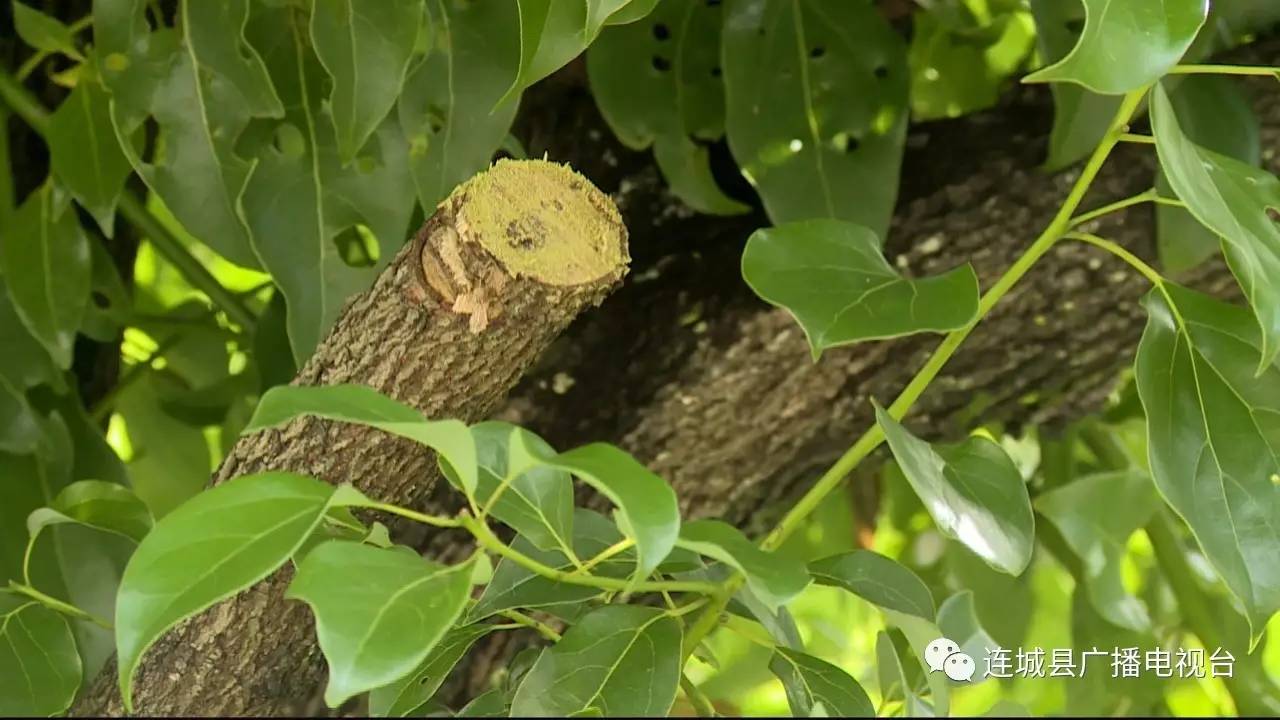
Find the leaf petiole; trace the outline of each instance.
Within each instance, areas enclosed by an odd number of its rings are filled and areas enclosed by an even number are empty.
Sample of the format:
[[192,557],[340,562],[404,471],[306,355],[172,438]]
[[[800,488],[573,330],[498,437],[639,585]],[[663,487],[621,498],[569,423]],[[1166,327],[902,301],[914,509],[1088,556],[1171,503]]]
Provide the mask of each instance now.
[[1208,74],[1252,76],[1268,76],[1280,79],[1280,68],[1257,66],[1202,64],[1176,65],[1167,72],[1171,75]]
[[48,595],[28,585],[10,581],[8,588],[16,593],[28,597],[53,610],[73,618],[90,622],[106,630],[115,629],[111,623],[68,603]]
[[1085,212],[1075,217],[1070,221],[1069,226],[1074,228],[1098,218],[1126,208],[1146,202],[1177,207],[1185,207],[1184,203],[1179,199],[1160,196],[1154,187],[1144,192],[1103,206],[1094,210]]

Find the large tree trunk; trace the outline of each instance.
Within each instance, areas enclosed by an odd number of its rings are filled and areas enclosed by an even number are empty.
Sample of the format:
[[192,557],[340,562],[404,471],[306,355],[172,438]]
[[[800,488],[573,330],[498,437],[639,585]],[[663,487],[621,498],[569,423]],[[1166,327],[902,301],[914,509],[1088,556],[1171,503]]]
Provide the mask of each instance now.
[[[324,341],[293,382],[302,385],[365,384],[415,406],[431,417],[475,421],[488,416],[543,349],[585,308],[599,303],[624,275],[628,258],[625,229],[611,200],[569,169],[543,161],[503,162],[470,182],[443,203],[415,239],[402,250],[369,291],[353,299]],[[306,606],[282,599],[292,573],[286,570],[179,626],[148,652],[135,680],[135,708],[146,714],[215,716],[298,713],[325,681],[325,671]],[[439,477],[433,455],[417,444],[366,428],[310,418],[240,439],[216,473],[214,484],[242,474],[275,469],[309,474],[334,483],[351,482],[374,498],[414,506]],[[75,708],[76,714],[120,714],[122,708],[112,664]]]

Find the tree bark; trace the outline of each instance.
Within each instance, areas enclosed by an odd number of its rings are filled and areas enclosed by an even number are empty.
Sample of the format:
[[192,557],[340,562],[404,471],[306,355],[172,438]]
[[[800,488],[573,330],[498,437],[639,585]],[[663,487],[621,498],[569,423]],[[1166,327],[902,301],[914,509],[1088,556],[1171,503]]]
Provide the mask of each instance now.
[[[613,202],[583,178],[562,166],[542,161],[503,162],[464,185],[438,208],[412,243],[403,248],[369,291],[355,297],[293,383],[302,385],[365,384],[413,405],[430,417],[476,421],[489,415],[536,357],[584,308],[598,304],[624,275],[628,259],[626,233]],[[325,672],[306,605],[282,600],[291,572],[286,568],[253,588],[184,623],[160,640],[146,655],[135,680],[135,706],[140,713],[163,715],[276,715],[298,712],[324,682]],[[306,417],[285,427],[241,438],[215,474],[214,485],[238,475],[269,470],[285,470],[312,475],[334,483],[351,482],[374,498],[414,507],[439,476],[433,454],[417,444],[366,428]],[[77,715],[120,714],[123,710],[112,663],[73,710]]]

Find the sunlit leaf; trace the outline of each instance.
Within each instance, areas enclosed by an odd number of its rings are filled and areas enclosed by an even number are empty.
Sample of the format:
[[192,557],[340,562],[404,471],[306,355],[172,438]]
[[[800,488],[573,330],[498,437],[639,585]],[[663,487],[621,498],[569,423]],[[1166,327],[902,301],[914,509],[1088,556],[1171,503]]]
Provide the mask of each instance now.
[[1147,296],[1148,323],[1139,346],[1135,369],[1138,389],[1148,419],[1148,445],[1152,475],[1164,499],[1188,523],[1210,563],[1244,607],[1255,643],[1272,614],[1280,607],[1280,510],[1275,500],[1280,472],[1280,367],[1268,363],[1258,375],[1262,344],[1256,329],[1242,309],[1166,283],[1174,304],[1158,292]]
[[[903,702],[903,717],[932,716],[932,710],[922,696],[925,675],[901,631],[879,631],[876,638],[876,664],[882,704],[896,700]],[[908,676],[908,667],[913,671]]]
[[933,621],[935,614],[934,601],[929,589],[917,575],[901,564],[883,555],[867,550],[855,550],[813,561],[809,565],[809,572],[817,583],[843,588],[878,606]]
[[967,325],[977,315],[978,279],[968,264],[941,275],[917,280],[903,277],[884,258],[879,237],[865,227],[834,220],[811,220],[758,230],[749,238],[742,260],[742,275],[758,296],[789,311],[804,329],[815,359],[824,349],[864,340],[888,338],[924,331],[947,331]]
[[50,117],[45,135],[50,150],[50,161],[53,171],[79,204],[90,213],[108,238],[113,236],[115,208],[125,181],[132,169],[128,159],[119,146],[110,115],[110,97],[101,85],[95,71],[85,72],[71,93]]
[[1083,0],[1086,11],[1085,26],[1077,44],[1063,59],[1026,77],[1025,82],[1073,82],[1103,94],[1123,94],[1140,88],[1157,80],[1179,61],[1190,46],[1205,21],[1209,8],[1209,0],[1165,0],[1155,4],[1142,0]]
[[477,641],[494,630],[495,626],[491,624],[472,624],[453,628],[436,644],[429,654],[413,671],[391,684],[371,691],[369,697],[369,714],[382,717],[400,717],[417,715],[421,709],[437,691],[455,665]]
[[443,566],[408,553],[352,542],[335,541],[322,544],[304,557],[285,597],[308,602],[316,616],[316,633],[330,671],[324,699],[330,707],[337,707],[354,695],[381,687],[406,675],[424,660],[460,615],[469,596],[473,561],[454,566]]
[[265,578],[291,556],[320,521],[336,488],[318,480],[284,472],[270,472],[236,478],[202,493],[159,521],[138,547],[126,569],[120,585],[115,621],[121,695],[131,712],[133,674],[146,650],[174,625]]
[[91,270],[91,259],[88,241],[79,225],[66,193],[48,181],[29,195],[17,211],[12,228],[7,228],[4,242],[0,243],[0,274],[4,275],[9,297],[17,314],[27,328],[49,352],[59,368],[70,368],[73,344],[88,298]]
[[0,714],[10,717],[59,716],[72,702],[81,682],[81,662],[71,630],[64,616],[39,604],[0,592]]
[[740,0],[726,4],[723,51],[729,145],[745,176],[755,184],[774,224],[817,217],[839,218],[865,225],[882,238],[886,233],[896,197],[907,120],[908,82],[904,43],[874,4],[841,0]]
[[77,49],[70,28],[56,18],[45,14],[18,0],[12,0],[14,28],[21,39],[28,45],[36,49],[51,53],[55,52],[62,53],[74,59],[82,59],[81,55]]
[[[980,662],[987,654],[988,650],[998,648],[999,644],[989,635],[978,619],[974,604],[974,593],[966,589],[956,593],[944,600],[938,608],[937,623],[941,635],[958,644],[961,652]],[[975,684],[983,681],[984,676],[980,669],[974,676],[971,682]]]
[[875,710],[865,692],[857,682],[842,669],[810,655],[783,647],[777,647],[770,662],[770,670],[782,681],[792,713],[796,717],[810,717],[816,705],[820,704],[831,715],[839,717],[875,717]]
[[507,97],[519,92],[563,66],[591,45],[610,16],[627,5],[629,0],[517,0],[520,35],[520,50],[516,76],[507,93]]
[[75,523],[96,529],[121,535],[139,543],[150,530],[154,520],[144,503],[128,488],[109,482],[94,480],[81,480],[62,489],[50,505],[33,511],[27,520],[28,533],[34,538],[44,527],[66,523]]
[[329,105],[335,128],[339,153],[344,162],[350,162],[393,107],[402,88],[410,59],[414,50],[423,10],[423,0],[381,0],[371,3],[354,0],[316,0],[311,7],[310,36],[317,56],[333,79]]
[[895,458],[942,533],[961,542],[993,567],[1011,575],[1020,575],[1030,561],[1034,543],[1034,520],[1026,486],[1014,463],[999,445],[985,437],[973,436],[956,445],[933,446],[915,437],[877,404],[876,416]]
[[1228,262],[1253,310],[1261,329],[1261,353],[1258,366],[1259,373],[1280,354],[1280,227],[1270,214],[1280,209],[1280,180],[1267,171],[1196,145],[1183,132],[1173,106],[1162,86],[1152,90],[1151,103],[1152,123],[1161,165],[1173,189],[1199,221],[1222,237],[1223,246]]
[[753,593],[773,611],[787,603],[807,587],[809,579],[803,568],[789,559],[763,550],[746,538],[740,530],[724,522],[713,520],[699,520],[683,523],[677,545],[728,564],[744,574]]
[[682,632],[680,622],[658,609],[633,605],[609,605],[590,612],[566,632],[559,642],[543,652],[518,687],[512,700],[511,711],[512,716],[543,716],[564,717],[593,709],[606,716],[665,716],[673,703],[679,679]]

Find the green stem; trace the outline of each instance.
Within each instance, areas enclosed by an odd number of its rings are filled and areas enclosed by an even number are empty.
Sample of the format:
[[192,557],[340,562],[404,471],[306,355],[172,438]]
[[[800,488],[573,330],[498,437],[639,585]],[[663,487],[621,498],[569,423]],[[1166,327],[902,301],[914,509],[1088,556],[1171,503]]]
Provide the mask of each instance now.
[[1123,133],[1119,138],[1119,142],[1126,142],[1131,143],[1152,145],[1156,144],[1155,138],[1149,135],[1129,133]]
[[15,592],[26,596],[56,611],[73,618],[90,622],[106,630],[114,630],[112,624],[68,603],[48,595],[28,585],[10,581],[9,588]]
[[[252,332],[257,319],[240,298],[223,286],[141,202],[128,191],[123,191],[118,205],[121,215],[147,237],[160,255],[170,262],[191,285],[206,294],[214,304],[223,310],[231,321]],[[46,136],[49,114],[30,93],[9,73],[0,68],[0,101],[17,115],[41,136]]]
[[444,528],[453,528],[466,526],[462,520],[429,515],[388,503],[372,502],[368,507],[400,516],[430,526]]
[[1160,287],[1165,283],[1163,276],[1143,260],[1113,241],[1106,239],[1090,233],[1072,232],[1066,234],[1063,238],[1081,241],[1098,247],[1123,260],[1150,281],[1153,286]]
[[717,713],[713,705],[704,693],[682,672],[680,681],[680,685],[698,717],[715,717]]
[[581,574],[587,572],[602,562],[634,546],[635,542],[632,538],[625,538],[604,549],[574,570],[572,574]]
[[1179,207],[1185,207],[1185,203],[1175,198],[1160,197],[1155,187],[1144,192],[1103,206],[1093,210],[1085,212],[1073,218],[1070,222],[1070,227],[1074,228],[1098,218],[1129,207],[1146,202]]
[[1280,77],[1280,68],[1253,66],[1202,64],[1177,65],[1168,71],[1169,75],[1189,74],[1208,74]]
[[536,619],[516,610],[503,610],[499,614],[513,621],[519,625],[533,629],[546,639],[552,642],[559,642],[561,638],[560,634],[549,626],[541,622]]

